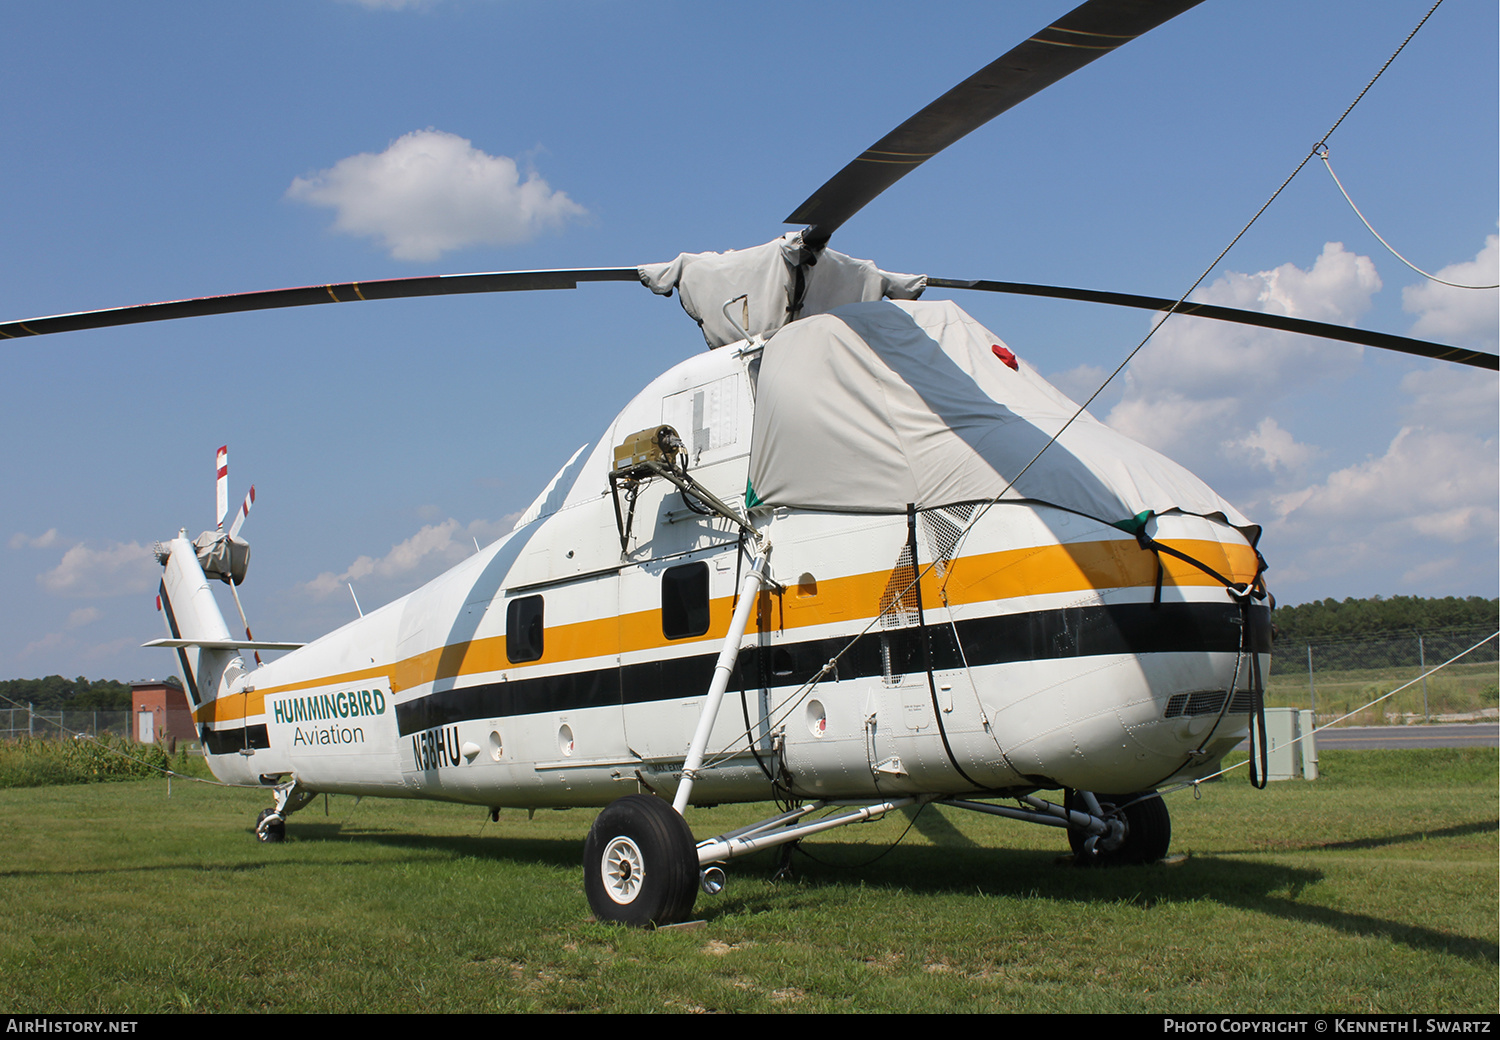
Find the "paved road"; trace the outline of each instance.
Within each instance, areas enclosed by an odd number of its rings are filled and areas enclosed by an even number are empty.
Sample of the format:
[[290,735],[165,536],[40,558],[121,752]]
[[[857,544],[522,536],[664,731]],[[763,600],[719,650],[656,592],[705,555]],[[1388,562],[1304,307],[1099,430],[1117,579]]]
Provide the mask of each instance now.
[[1398,726],[1335,727],[1316,733],[1317,746],[1321,749],[1382,748],[1500,747],[1500,722],[1471,723]]

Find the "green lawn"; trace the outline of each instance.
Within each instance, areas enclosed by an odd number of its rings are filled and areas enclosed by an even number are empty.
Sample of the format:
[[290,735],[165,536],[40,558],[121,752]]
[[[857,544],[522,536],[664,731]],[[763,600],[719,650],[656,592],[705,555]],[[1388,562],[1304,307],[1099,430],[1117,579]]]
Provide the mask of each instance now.
[[[1102,871],[1063,865],[1064,833],[948,809],[923,811],[899,845],[874,862],[908,827],[905,815],[834,832],[806,844],[793,880],[773,883],[775,852],[731,863],[726,892],[698,900],[703,926],[642,933],[589,922],[578,862],[592,811],[505,812],[497,825],[475,808],[335,797],[292,816],[284,845],[258,845],[249,831],[266,795],[173,781],[144,781],[0,790],[1,1005],[7,1012],[306,1011],[804,1011],[1497,1012],[1497,756],[1493,750],[1322,752],[1319,782],[1288,781],[1255,792],[1241,776],[1171,796],[1173,864]],[[700,838],[765,814],[765,806],[690,811]]]

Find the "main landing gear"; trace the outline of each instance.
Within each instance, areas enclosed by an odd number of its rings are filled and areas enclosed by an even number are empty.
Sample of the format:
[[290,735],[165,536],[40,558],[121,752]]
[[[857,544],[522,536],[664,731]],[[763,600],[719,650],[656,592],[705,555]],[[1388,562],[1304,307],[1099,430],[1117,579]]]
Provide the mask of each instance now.
[[642,793],[619,798],[601,813],[590,830],[584,850],[585,892],[597,920],[643,927],[680,923],[692,912],[698,888],[716,894],[725,884],[721,863],[765,848],[782,845],[831,829],[880,817],[894,810],[928,802],[1066,829],[1075,856],[1081,864],[1102,866],[1151,863],[1164,857],[1168,849],[1171,831],[1167,808],[1155,790],[1129,795],[1096,795],[1090,792],[1067,791],[1062,806],[1031,793],[1016,796],[1017,806],[927,795],[861,803],[820,802],[804,804],[776,816],[697,843],[681,814],[665,801]]
[[642,927],[672,924],[685,920],[692,910],[699,885],[699,857],[687,821],[666,802],[650,795],[636,794],[620,798],[603,810],[589,831],[584,850],[585,893],[597,920]]
[[285,835],[285,822],[275,809],[264,809],[257,818],[255,828],[255,833],[257,840],[263,843],[278,843],[284,841]]
[[1123,834],[1117,835],[1093,836],[1086,829],[1070,827],[1068,833],[1069,843],[1077,862],[1085,866],[1115,866],[1153,863],[1165,857],[1170,844],[1171,830],[1169,814],[1165,803],[1154,790],[1125,796],[1071,791],[1066,793],[1065,806],[1070,811],[1081,810],[1093,816],[1123,824]]
[[[711,894],[721,891],[725,883],[721,862],[849,824],[866,821],[906,806],[932,800],[934,796],[907,797],[874,803],[810,803],[696,844],[683,817],[667,801],[639,794],[619,798],[601,813],[590,830],[584,850],[585,893],[597,920],[643,927],[680,923],[691,913],[699,887]],[[810,816],[828,810],[830,814],[814,819]]]
[[1061,807],[1034,794],[1017,796],[1018,807],[960,799],[943,799],[940,804],[1067,829],[1070,846],[1079,864],[1106,866],[1152,863],[1164,857],[1169,847],[1171,830],[1167,808],[1156,791],[1145,791],[1128,795],[1096,795],[1092,792],[1067,790]]
[[[316,793],[299,787],[295,778],[276,785],[274,792],[275,806],[260,813],[257,818],[254,831],[257,841],[264,843],[278,843],[285,840],[285,818],[312,800]],[[262,782],[268,782],[269,778],[263,778]]]

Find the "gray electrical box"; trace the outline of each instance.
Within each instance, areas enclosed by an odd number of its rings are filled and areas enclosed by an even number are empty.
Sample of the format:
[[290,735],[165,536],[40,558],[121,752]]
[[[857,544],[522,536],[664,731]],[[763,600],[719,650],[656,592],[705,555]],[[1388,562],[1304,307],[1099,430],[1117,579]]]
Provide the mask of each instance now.
[[1286,780],[1301,776],[1307,779],[1317,779],[1317,760],[1312,712],[1289,707],[1265,708],[1264,712],[1268,742],[1268,779],[1273,780]]

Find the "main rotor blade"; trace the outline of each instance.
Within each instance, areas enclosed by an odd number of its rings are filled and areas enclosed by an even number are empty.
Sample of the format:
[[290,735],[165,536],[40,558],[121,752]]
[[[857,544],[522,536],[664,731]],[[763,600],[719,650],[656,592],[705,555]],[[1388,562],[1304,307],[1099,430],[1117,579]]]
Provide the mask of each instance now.
[[917,166],[1003,112],[1105,54],[1198,4],[1202,0],[1090,0],[1023,42],[915,114],[841,170],[786,218],[786,223],[813,225],[803,239],[814,246],[826,242],[831,233],[878,195]]
[[1500,357],[1480,351],[1286,316],[1184,301],[1179,307],[1175,300],[1094,290],[986,280],[961,280],[929,277],[927,285],[934,288],[953,288],[1074,300],[1158,311],[1174,310],[1180,314],[1245,324],[1310,335],[1492,370],[1500,370]]
[[13,338],[199,316],[332,303],[457,294],[575,288],[578,282],[601,281],[639,281],[636,267],[566,270],[499,272],[415,277],[299,287],[137,305],[0,323],[0,338]]

